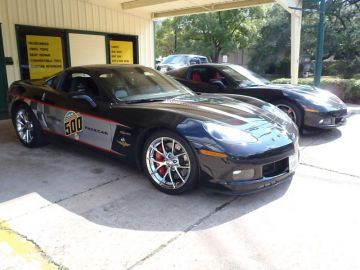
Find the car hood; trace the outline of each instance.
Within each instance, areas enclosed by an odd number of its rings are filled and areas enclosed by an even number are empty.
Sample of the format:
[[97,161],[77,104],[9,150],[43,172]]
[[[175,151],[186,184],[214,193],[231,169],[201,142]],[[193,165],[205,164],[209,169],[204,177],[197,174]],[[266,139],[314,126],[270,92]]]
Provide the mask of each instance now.
[[193,95],[177,97],[158,102],[135,104],[145,109],[161,110],[181,115],[190,118],[199,120],[203,122],[213,122],[241,130],[252,134],[257,138],[261,138],[264,134],[275,130],[279,133],[288,133],[297,134],[297,129],[292,121],[288,118],[283,116],[282,112],[277,111],[277,114],[271,111],[274,107],[266,103],[264,108],[260,108],[251,104],[227,97],[220,97],[217,95],[209,95]]
[[310,102],[315,105],[322,107],[326,107],[326,108],[338,110],[339,109],[346,109],[346,106],[341,99],[327,90],[320,89],[314,86],[306,85],[279,84],[271,84],[269,85],[265,85],[264,88],[278,90],[282,92],[284,96],[292,97],[299,100],[304,99]]

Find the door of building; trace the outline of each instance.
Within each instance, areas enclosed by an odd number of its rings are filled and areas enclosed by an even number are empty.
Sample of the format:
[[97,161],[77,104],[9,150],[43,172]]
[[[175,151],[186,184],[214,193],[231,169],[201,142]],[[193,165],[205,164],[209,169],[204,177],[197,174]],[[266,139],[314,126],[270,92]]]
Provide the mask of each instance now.
[[7,83],[7,79],[5,63],[5,58],[4,54],[3,43],[1,27],[1,22],[0,25],[0,119],[6,118],[7,116],[7,108],[6,95],[8,86]]

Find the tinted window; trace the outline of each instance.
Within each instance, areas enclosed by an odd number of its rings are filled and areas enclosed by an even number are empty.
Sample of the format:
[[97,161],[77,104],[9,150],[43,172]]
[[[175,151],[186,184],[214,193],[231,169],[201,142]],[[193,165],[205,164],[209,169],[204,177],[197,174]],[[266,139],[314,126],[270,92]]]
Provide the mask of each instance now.
[[162,63],[163,64],[178,64],[187,63],[187,58],[188,58],[187,56],[171,55],[172,56],[168,56]]
[[205,57],[200,57],[200,62],[201,64],[206,63],[208,63],[208,59]]
[[176,81],[165,75],[163,75],[151,69],[143,67],[119,67],[121,68],[106,69],[97,71],[97,75],[103,86],[113,93],[116,98],[121,101],[126,101],[144,99],[163,98],[177,96],[177,95],[192,94],[192,92],[187,89]]
[[190,79],[193,81],[199,81],[203,82],[210,83],[214,81],[221,81],[224,85],[228,85],[228,81],[225,78],[222,73],[217,70],[213,68],[202,67],[198,67],[196,68],[192,68],[192,71],[190,75]]
[[91,96],[92,97],[98,97],[101,95],[100,94],[97,87],[95,83],[89,74],[81,72],[72,72],[74,73],[69,73],[66,77],[62,85],[61,90],[65,92],[76,92]]
[[60,76],[54,76],[52,77],[46,81],[46,84],[55,89],[57,89],[57,87],[59,79]]

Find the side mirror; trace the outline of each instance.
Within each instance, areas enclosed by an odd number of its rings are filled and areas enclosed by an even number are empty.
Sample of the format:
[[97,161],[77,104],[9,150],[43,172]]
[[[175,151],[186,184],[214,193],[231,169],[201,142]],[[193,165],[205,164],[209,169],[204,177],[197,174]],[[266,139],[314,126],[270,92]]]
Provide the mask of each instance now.
[[217,87],[218,90],[221,91],[225,89],[225,86],[222,81],[218,80],[210,80],[210,82],[213,86]]
[[90,104],[90,105],[92,108],[96,108],[97,106],[96,102],[88,95],[80,93],[74,93],[70,94],[70,96],[72,99],[80,100],[83,100]]

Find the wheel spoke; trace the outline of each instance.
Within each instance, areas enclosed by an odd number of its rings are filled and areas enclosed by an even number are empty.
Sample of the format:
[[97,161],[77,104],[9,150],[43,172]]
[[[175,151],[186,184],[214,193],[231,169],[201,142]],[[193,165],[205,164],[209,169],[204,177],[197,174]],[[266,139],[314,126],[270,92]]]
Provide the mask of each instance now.
[[190,169],[190,166],[186,166],[178,165],[180,166],[176,166],[176,168],[186,169]]
[[151,145],[150,147],[155,151],[164,157],[164,153],[162,153],[157,149],[153,146]]
[[163,162],[161,163],[160,164],[156,169],[155,167],[155,172],[157,172],[160,168],[164,166],[166,164]]
[[19,132],[24,130],[24,125],[20,124],[18,125],[17,126],[17,131]]
[[173,187],[175,190],[176,187],[174,183],[173,179],[171,175],[171,171],[169,169],[169,176]]
[[158,164],[163,163],[163,161],[159,161],[153,158],[147,158],[147,160],[150,160],[151,162],[160,163]]
[[29,130],[26,130],[26,141],[28,144],[29,140]]
[[184,155],[188,154],[184,152],[184,153],[179,154],[175,156],[177,158],[183,155]]
[[174,156],[174,154],[175,140],[173,140],[172,148],[171,152]]
[[179,172],[177,167],[175,167],[175,170],[178,175],[184,184],[185,183],[185,179],[184,181],[183,177],[180,172]]
[[161,180],[164,184],[166,182],[164,182],[166,177],[169,172],[169,167],[166,172],[162,178]]
[[30,130],[28,130],[29,134],[29,142],[31,142],[33,138]]
[[20,112],[18,115],[19,118],[22,123],[25,124],[25,120],[23,112]]
[[23,115],[24,115],[24,118],[25,122],[29,122],[29,120],[28,115],[25,111]]
[[161,140],[162,148],[163,148],[163,152],[164,156],[166,156],[166,152],[167,154],[164,143],[164,139],[162,136]]

